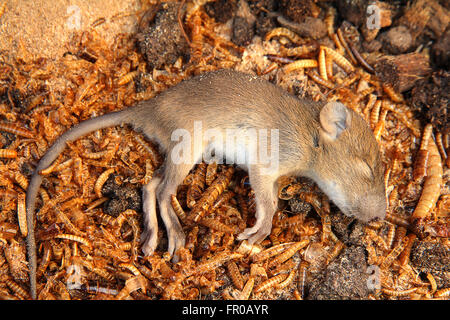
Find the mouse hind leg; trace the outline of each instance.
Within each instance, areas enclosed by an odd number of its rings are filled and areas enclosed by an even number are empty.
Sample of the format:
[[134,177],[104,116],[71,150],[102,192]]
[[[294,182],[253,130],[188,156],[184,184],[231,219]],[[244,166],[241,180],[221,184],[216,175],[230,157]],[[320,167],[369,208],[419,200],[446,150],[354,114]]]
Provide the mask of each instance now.
[[156,207],[156,192],[155,192],[161,181],[161,177],[155,175],[150,182],[143,187],[143,201],[144,223],[144,231],[141,237],[142,246],[142,250],[147,257],[152,254],[156,248],[157,244],[158,225]]
[[256,207],[256,221],[255,225],[249,228],[245,229],[242,233],[238,235],[238,240],[248,239],[249,244],[262,241],[270,234],[272,227],[272,222],[273,216],[277,208],[278,199],[277,198],[277,177],[266,175],[260,175],[258,167],[252,166],[249,169],[249,178],[251,186],[255,193]]
[[[177,250],[185,246],[185,236],[180,223],[178,217],[172,207],[171,202],[171,195],[176,195],[178,185],[182,184],[183,180],[188,174],[193,165],[187,164],[176,164],[168,163],[164,171],[164,179],[158,187],[156,194],[160,210],[160,214],[166,228],[168,237],[168,251],[171,255],[176,254]],[[175,255],[173,260],[177,260],[177,256]]]

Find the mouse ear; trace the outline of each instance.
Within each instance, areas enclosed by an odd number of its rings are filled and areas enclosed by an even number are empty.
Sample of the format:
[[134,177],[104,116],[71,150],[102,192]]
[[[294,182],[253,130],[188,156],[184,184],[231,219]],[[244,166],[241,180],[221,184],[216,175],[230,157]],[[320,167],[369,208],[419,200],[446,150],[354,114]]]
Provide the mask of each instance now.
[[348,110],[342,103],[338,102],[329,102],[324,106],[320,112],[320,123],[323,130],[323,134],[328,138],[332,140],[337,139],[344,130],[347,129],[350,124],[350,114]]

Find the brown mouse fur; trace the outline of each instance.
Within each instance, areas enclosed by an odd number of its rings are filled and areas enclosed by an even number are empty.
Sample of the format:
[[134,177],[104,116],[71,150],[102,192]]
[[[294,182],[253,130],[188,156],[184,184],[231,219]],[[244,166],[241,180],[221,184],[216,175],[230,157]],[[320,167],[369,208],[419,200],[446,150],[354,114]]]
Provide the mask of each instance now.
[[[376,141],[370,129],[361,117],[338,102],[322,103],[298,99],[271,83],[253,76],[230,70],[222,70],[201,75],[181,83],[148,101],[144,101],[123,111],[112,113],[82,122],[61,136],[40,161],[31,180],[27,193],[27,218],[29,232],[27,238],[29,256],[32,297],[36,298],[36,251],[34,233],[34,222],[35,200],[42,178],[38,172],[51,164],[63,150],[66,143],[98,129],[127,123],[157,142],[166,156],[166,162],[149,184],[143,187],[145,232],[143,236],[143,252],[149,256],[157,246],[157,236],[156,202],[167,230],[169,241],[168,251],[172,254],[184,245],[185,238],[179,221],[170,204],[170,198],[194,164],[176,164],[169,157],[177,142],[171,139],[173,131],[182,128],[193,134],[194,121],[201,121],[204,130],[213,129],[223,132],[227,129],[255,129],[279,130],[279,162],[276,170],[270,174],[260,174],[263,164],[243,164],[249,173],[250,183],[255,192],[257,209],[255,226],[245,230],[238,238],[255,242],[263,240],[271,231],[272,218],[277,206],[277,178],[282,175],[306,176],[314,180],[345,214],[367,221],[383,218],[386,210],[382,162]],[[196,162],[201,159],[202,151],[194,151],[193,158]],[[234,153],[253,147],[250,142]],[[268,152],[275,146],[269,145]]]

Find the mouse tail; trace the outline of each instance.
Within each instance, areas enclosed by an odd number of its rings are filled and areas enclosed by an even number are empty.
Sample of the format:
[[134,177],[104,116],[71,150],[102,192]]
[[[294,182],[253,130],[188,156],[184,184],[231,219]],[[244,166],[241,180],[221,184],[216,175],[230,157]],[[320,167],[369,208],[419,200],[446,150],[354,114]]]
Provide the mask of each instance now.
[[35,236],[35,231],[34,227],[35,223],[35,202],[43,177],[38,173],[52,164],[65,148],[67,142],[73,141],[85,135],[100,129],[129,123],[130,116],[132,107],[122,111],[110,113],[84,121],[62,134],[46,152],[39,162],[33,174],[26,193],[26,212],[28,232],[27,237],[27,246],[29,266],[31,298],[36,299],[37,295],[37,282],[36,278],[37,264],[37,260]]

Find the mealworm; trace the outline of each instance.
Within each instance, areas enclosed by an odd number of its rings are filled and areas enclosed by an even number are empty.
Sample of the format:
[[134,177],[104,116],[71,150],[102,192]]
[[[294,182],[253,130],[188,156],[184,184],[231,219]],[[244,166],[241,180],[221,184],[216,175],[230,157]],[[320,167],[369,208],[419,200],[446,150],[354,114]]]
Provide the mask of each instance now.
[[141,276],[141,274],[137,267],[130,263],[121,263],[120,262],[119,267],[127,269],[135,276]]
[[200,220],[200,224],[209,228],[215,230],[222,232],[229,233],[233,233],[234,231],[235,230],[231,227],[215,219],[211,218],[203,218]]
[[20,286],[15,282],[13,280],[7,279],[4,282],[12,291],[20,297],[24,299],[28,299],[29,297],[28,293]]
[[109,175],[113,173],[114,172],[114,168],[110,168],[112,169],[108,169],[101,174],[100,175],[96,181],[94,185],[94,190],[98,198],[101,198],[102,196],[102,188],[107,179],[108,179]]
[[394,239],[396,228],[394,224],[389,223],[389,227],[388,232],[386,238],[386,244],[388,249],[391,249]]
[[79,242],[88,247],[91,247],[91,243],[87,240],[86,239],[79,236],[74,235],[70,234],[60,234],[55,236],[56,238]]
[[409,221],[413,221],[417,219],[427,217],[430,212],[435,205],[440,195],[440,191],[443,180],[442,178],[443,172],[442,164],[439,152],[435,143],[433,139],[429,139],[429,153],[427,167],[427,177],[424,183],[421,196],[411,217]]
[[218,166],[216,162],[211,162],[213,163],[209,163],[206,169],[205,180],[207,186],[211,185],[217,175],[217,170]]
[[298,251],[304,247],[309,243],[309,239],[305,239],[295,243],[285,251],[276,257],[270,262],[269,263],[268,267],[270,268],[274,266],[282,263],[289,259]]
[[418,288],[419,287],[413,287],[415,288],[410,288],[412,289],[398,291],[384,288],[381,289],[383,293],[390,296],[394,296],[396,297],[401,296],[405,296],[410,295],[410,294],[415,292]]
[[[318,45],[317,42],[313,42],[313,43],[291,48],[286,48],[282,47],[281,49],[281,53],[285,56],[295,56],[297,57],[306,56],[313,53],[314,52],[318,49]],[[291,59],[285,58],[283,58],[287,61],[283,63],[289,63],[294,61]],[[276,61],[279,62],[284,62],[282,61]],[[277,60],[272,60],[275,61]]]
[[411,250],[413,245],[416,238],[416,235],[414,234],[409,234],[407,237],[407,243],[404,250],[402,252],[399,257],[400,264],[401,266],[405,266],[409,261]]
[[278,283],[274,286],[278,289],[283,289],[287,287],[295,278],[297,269],[295,268],[291,270],[289,274],[284,281]]
[[450,288],[446,288],[439,290],[435,292],[435,296],[438,297],[446,297],[450,296]]
[[23,190],[27,190],[29,181],[19,172],[17,170],[14,175],[14,178],[17,183]]
[[289,73],[299,69],[308,68],[314,68],[318,66],[318,64],[317,60],[311,59],[301,59],[303,60],[298,60],[292,63],[286,65],[283,69],[286,73]]
[[17,158],[17,152],[16,150],[6,149],[0,149],[0,158],[7,158],[11,159],[13,158]]
[[326,264],[328,265],[328,264],[338,256],[345,247],[345,244],[342,242],[338,240],[337,242],[331,251],[327,256]]
[[381,108],[382,101],[381,100],[377,100],[374,105],[371,111],[370,116],[370,124],[372,128],[374,128],[378,121]]
[[382,87],[384,92],[386,93],[393,102],[399,103],[404,101],[404,99],[401,93],[397,93],[391,85],[386,83],[383,83]]
[[184,221],[186,219],[186,215],[178,200],[175,195],[171,195],[171,203],[172,207],[177,215],[181,221]]
[[15,124],[5,123],[0,123],[0,131],[4,131],[7,132],[20,136],[31,139],[35,138],[34,134],[30,131],[19,126]]
[[332,89],[335,87],[334,84],[329,81],[322,78],[315,72],[314,71],[310,71],[305,73],[314,81],[319,84],[324,86],[330,89]]
[[319,64],[319,71],[320,75],[324,80],[328,80],[328,78],[326,68],[325,56],[325,52],[322,47],[319,52],[318,62]]
[[252,261],[255,262],[260,262],[269,259],[269,258],[278,254],[285,250],[288,247],[294,244],[294,242],[286,242],[288,243],[284,243],[276,245],[257,253],[252,256]]
[[285,280],[289,276],[285,274],[279,274],[263,282],[254,288],[254,293],[258,293],[262,291],[268,290],[269,288],[273,287],[279,283]]
[[326,54],[330,56],[333,60],[337,64],[344,69],[345,72],[350,73],[354,71],[354,68],[352,64],[344,57],[336,51],[330,48],[325,46],[321,46],[320,48],[324,50]]
[[390,252],[385,258],[381,264],[380,267],[381,269],[385,269],[389,267],[400,254],[404,249],[408,242],[408,238],[404,238],[400,244],[396,247],[390,251]]
[[327,32],[329,37],[331,38],[334,33],[334,22],[336,14],[336,10],[334,7],[330,6],[327,10],[325,16],[324,21],[327,27]]
[[431,273],[427,273],[427,279],[429,280],[431,287],[430,294],[434,294],[435,293],[437,289],[437,285],[436,281]]
[[126,84],[130,82],[137,76],[139,71],[137,69],[136,71],[132,71],[123,76],[119,79],[117,83],[118,85],[122,85]]
[[442,134],[441,132],[437,132],[435,138],[438,149],[440,154],[441,154],[442,162],[444,162],[448,161],[447,156],[444,145],[443,141]]
[[375,125],[374,130],[374,134],[376,141],[378,141],[379,142],[383,131],[385,127],[385,123],[387,114],[389,110],[387,109],[382,109],[382,110],[379,117],[378,123]]
[[429,153],[428,146],[431,135],[433,129],[432,124],[428,123],[425,127],[423,131],[421,143],[420,148],[417,154],[416,159],[413,170],[413,177],[415,181],[420,182],[426,175],[426,170],[428,159]]
[[250,276],[245,285],[239,296],[239,300],[248,300],[252,292],[254,286],[255,278],[252,276]]
[[27,223],[26,214],[25,197],[25,193],[20,193],[16,196],[18,197],[17,202],[17,211],[19,226],[21,233],[23,237],[26,237],[28,233]]
[[242,276],[240,272],[238,267],[234,261],[228,263],[227,268],[231,279],[233,283],[238,290],[243,290],[244,285]]
[[301,37],[300,37],[292,31],[286,28],[282,27],[278,28],[273,29],[267,33],[265,37],[265,41],[269,41],[270,40],[274,37],[284,37],[288,38],[291,42],[298,43],[302,43],[303,41]]

